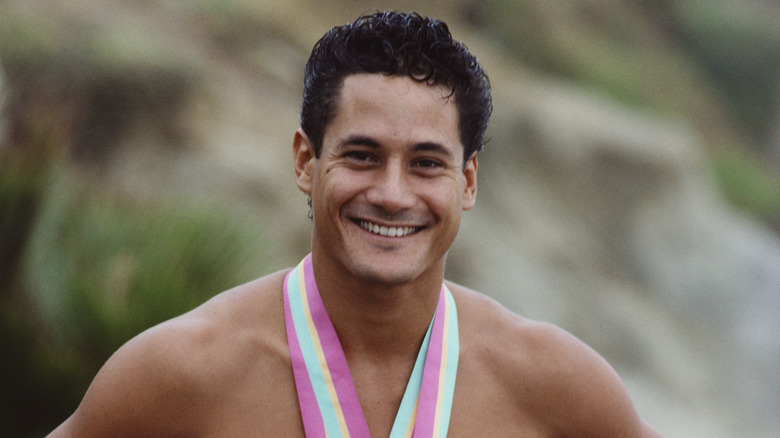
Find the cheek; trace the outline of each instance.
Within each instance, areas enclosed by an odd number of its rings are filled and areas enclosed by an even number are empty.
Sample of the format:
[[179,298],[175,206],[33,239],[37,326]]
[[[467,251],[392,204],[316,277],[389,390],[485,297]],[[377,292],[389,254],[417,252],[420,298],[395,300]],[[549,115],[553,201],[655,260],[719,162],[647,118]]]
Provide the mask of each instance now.
[[362,185],[361,181],[349,172],[341,169],[335,169],[322,175],[315,180],[316,191],[324,202],[325,208],[337,207],[354,197],[360,192]]
[[428,188],[425,192],[425,196],[428,204],[433,211],[444,220],[457,221],[459,218],[463,199],[459,184],[453,184],[450,182],[446,184],[439,184]]

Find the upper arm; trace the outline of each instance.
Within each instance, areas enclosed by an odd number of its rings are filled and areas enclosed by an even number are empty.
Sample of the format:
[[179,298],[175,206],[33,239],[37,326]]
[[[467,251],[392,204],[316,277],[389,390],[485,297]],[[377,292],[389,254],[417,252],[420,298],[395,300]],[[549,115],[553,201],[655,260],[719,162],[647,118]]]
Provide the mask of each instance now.
[[142,357],[148,360],[148,356],[140,354],[138,346],[132,345],[138,340],[134,340],[118,350],[102,367],[90,385],[82,401],[74,413],[49,436],[54,437],[96,437],[121,436],[122,431],[128,432],[127,427],[132,424],[134,428],[144,428],[143,424],[131,420],[137,416],[141,399],[148,398],[148,383],[143,371]]
[[618,436],[623,437],[657,437],[661,436],[640,418],[623,383],[613,368],[596,352],[570,334],[552,325],[535,323],[535,344],[539,346],[539,358],[547,364],[538,368],[540,374],[536,377],[543,383],[543,395],[548,400],[544,404],[551,408],[554,427],[562,436],[593,437]]
[[51,433],[50,437],[92,437],[159,436],[166,432],[184,431],[186,411],[177,406],[177,395],[188,385],[186,372],[178,363],[176,351],[184,339],[176,331],[157,327],[140,335],[118,349],[99,371],[87,391],[81,403],[71,417]]

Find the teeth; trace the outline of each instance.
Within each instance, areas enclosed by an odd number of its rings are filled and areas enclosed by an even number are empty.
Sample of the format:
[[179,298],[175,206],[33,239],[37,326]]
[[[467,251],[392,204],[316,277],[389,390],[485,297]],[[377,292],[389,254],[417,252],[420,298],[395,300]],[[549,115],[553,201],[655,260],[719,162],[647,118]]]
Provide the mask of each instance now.
[[360,224],[361,227],[373,233],[388,237],[402,237],[417,231],[417,227],[391,227],[381,226],[365,221],[361,221]]

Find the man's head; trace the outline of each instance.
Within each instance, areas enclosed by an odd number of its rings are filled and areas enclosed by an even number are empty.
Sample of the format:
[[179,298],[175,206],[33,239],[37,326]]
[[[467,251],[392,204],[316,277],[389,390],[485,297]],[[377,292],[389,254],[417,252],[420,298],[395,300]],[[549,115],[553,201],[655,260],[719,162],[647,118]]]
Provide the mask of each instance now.
[[414,13],[385,12],[362,16],[353,23],[333,28],[322,37],[314,47],[305,69],[303,101],[301,113],[301,127],[311,141],[315,154],[319,157],[325,130],[337,110],[341,87],[346,76],[359,73],[375,73],[407,76],[430,85],[440,85],[450,90],[458,108],[460,137],[464,150],[464,161],[483,148],[484,136],[492,109],[489,80],[476,59],[461,42],[453,40],[446,24],[440,21],[422,17]]

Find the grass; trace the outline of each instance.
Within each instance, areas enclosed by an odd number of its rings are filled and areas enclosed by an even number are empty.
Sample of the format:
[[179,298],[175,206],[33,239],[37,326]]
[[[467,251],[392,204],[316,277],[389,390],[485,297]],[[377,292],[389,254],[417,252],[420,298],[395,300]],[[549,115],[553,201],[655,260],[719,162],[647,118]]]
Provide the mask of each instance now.
[[749,155],[738,151],[717,154],[714,161],[714,170],[717,181],[723,193],[735,204],[750,214],[775,227],[780,229],[780,175],[766,168]]
[[11,278],[0,293],[0,336],[2,357],[14,357],[13,361],[1,361],[0,396],[0,428],[16,436],[42,436],[74,410],[96,371],[114,351],[131,337],[151,326],[192,309],[219,292],[246,281],[264,272],[263,235],[247,216],[222,205],[196,205],[182,200],[162,198],[142,201],[120,196],[105,188],[100,188],[95,179],[76,175],[75,170],[54,159],[48,168],[28,173],[11,171],[14,160],[4,156],[0,163],[0,205],[3,209],[3,233],[17,235],[19,250],[13,254]]

